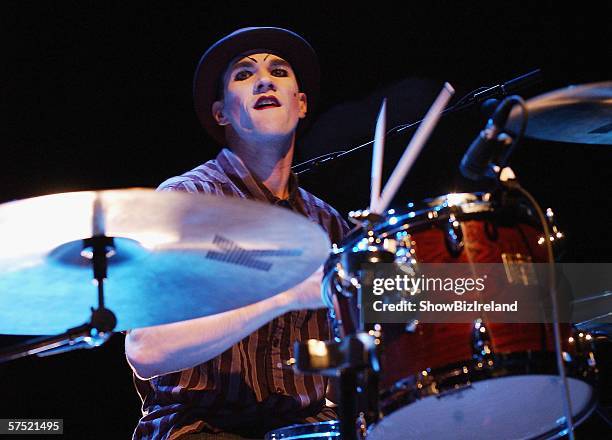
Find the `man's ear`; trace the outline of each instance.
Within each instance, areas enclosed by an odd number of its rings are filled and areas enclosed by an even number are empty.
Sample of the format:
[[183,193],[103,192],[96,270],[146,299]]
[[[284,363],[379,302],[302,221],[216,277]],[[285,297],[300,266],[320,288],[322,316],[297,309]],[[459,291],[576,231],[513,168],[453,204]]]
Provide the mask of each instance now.
[[298,93],[299,107],[299,118],[302,119],[306,117],[307,113],[307,97],[305,93],[300,92]]
[[212,114],[218,125],[223,126],[230,124],[223,112],[224,108],[223,103],[223,101],[215,101],[212,106]]

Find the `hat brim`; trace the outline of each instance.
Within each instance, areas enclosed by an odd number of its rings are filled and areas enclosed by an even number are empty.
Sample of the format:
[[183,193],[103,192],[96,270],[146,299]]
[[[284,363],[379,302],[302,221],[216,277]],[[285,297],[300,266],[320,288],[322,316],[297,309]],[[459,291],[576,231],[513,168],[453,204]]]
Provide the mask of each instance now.
[[295,72],[301,92],[305,93],[307,97],[309,110],[306,117],[300,120],[298,127],[299,133],[310,123],[310,116],[318,100],[320,77],[320,70],[316,54],[308,42],[296,33],[285,29],[273,27],[254,27],[241,29],[230,34],[212,45],[202,56],[197,67],[194,78],[193,91],[195,110],[202,125],[211,136],[221,145],[225,145],[225,136],[223,127],[218,125],[212,114],[212,105],[217,97],[219,81],[231,61],[238,56],[256,50],[272,53],[288,61]]

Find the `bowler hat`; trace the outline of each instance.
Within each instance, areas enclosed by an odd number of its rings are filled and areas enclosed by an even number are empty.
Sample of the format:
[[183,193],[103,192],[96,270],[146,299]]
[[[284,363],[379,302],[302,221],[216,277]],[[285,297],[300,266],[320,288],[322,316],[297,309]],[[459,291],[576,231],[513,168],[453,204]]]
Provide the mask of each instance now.
[[218,125],[212,114],[212,105],[216,99],[220,85],[220,81],[230,62],[240,55],[252,53],[259,50],[263,53],[271,53],[280,57],[289,62],[296,75],[300,91],[307,95],[308,105],[309,110],[306,117],[298,123],[298,132],[302,131],[309,122],[310,116],[318,98],[320,75],[319,66],[316,54],[311,46],[304,38],[289,30],[276,27],[250,27],[239,29],[224,37],[215,43],[203,54],[195,71],[193,89],[195,110],[202,125],[213,138],[221,144],[225,144],[225,136],[223,127]]

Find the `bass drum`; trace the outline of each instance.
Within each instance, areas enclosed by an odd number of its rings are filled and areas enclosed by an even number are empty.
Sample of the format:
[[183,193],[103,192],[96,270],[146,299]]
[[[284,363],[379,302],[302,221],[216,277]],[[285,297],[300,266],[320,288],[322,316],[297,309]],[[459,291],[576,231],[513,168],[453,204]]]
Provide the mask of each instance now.
[[[380,420],[369,428],[368,440],[549,438],[559,435],[564,428],[562,392],[557,374],[552,326],[547,324],[491,323],[480,319],[471,323],[452,323],[384,324],[376,326],[381,335],[380,354]],[[372,242],[394,241],[395,265],[427,263],[475,263],[524,264],[546,262],[546,251],[540,227],[528,206],[519,200],[495,200],[490,194],[464,193],[446,195],[417,204],[409,204],[406,212],[389,211],[386,222],[376,227],[368,239]],[[596,367],[590,339],[585,332],[575,335],[567,324],[562,329],[574,421],[576,425],[588,416],[595,406],[595,393],[590,381],[595,379]],[[340,334],[346,334],[364,325],[352,322],[350,313],[339,311],[342,316]],[[339,283],[332,272],[343,271],[341,256],[334,266],[329,265],[325,283]],[[339,252],[356,252],[360,238],[352,236]],[[553,231],[559,237],[563,236],[555,227]]]

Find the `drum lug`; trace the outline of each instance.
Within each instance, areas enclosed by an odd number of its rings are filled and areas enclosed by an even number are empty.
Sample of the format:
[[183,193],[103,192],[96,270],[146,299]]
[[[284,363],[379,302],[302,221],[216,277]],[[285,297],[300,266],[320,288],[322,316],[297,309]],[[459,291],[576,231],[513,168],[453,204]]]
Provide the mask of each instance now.
[[409,321],[408,322],[405,326],[404,331],[408,333],[415,333],[419,324],[419,320],[415,319],[413,319]]
[[481,319],[474,321],[472,332],[472,358],[474,362],[474,368],[478,370],[495,368],[495,362],[491,339],[487,326],[483,323]]
[[356,423],[356,428],[357,440],[361,440],[366,439],[367,433],[367,427],[368,425],[365,416],[364,412],[360,412],[357,418]]
[[451,214],[447,223],[445,233],[445,243],[448,250],[453,257],[457,257],[462,251],[464,246],[463,233],[460,222],[456,218],[454,214]]
[[594,339],[593,335],[585,331],[575,330],[568,339],[569,347],[569,352],[573,352],[575,359],[567,352],[563,352],[565,361],[568,365],[577,375],[593,382],[597,380],[599,371],[595,354]]
[[[555,219],[554,214],[551,208],[547,208],[546,213],[546,217],[548,225],[550,229],[550,235],[549,239],[553,244],[554,248],[558,248],[562,245],[560,243],[564,240],[565,236],[560,230],[557,225]],[[538,238],[538,245],[543,246],[546,241],[545,237],[543,235]]]
[[385,217],[372,211],[364,210],[350,211],[348,215],[351,222],[356,225],[360,227],[364,227],[367,229],[371,228],[372,226],[380,223],[384,221]]

